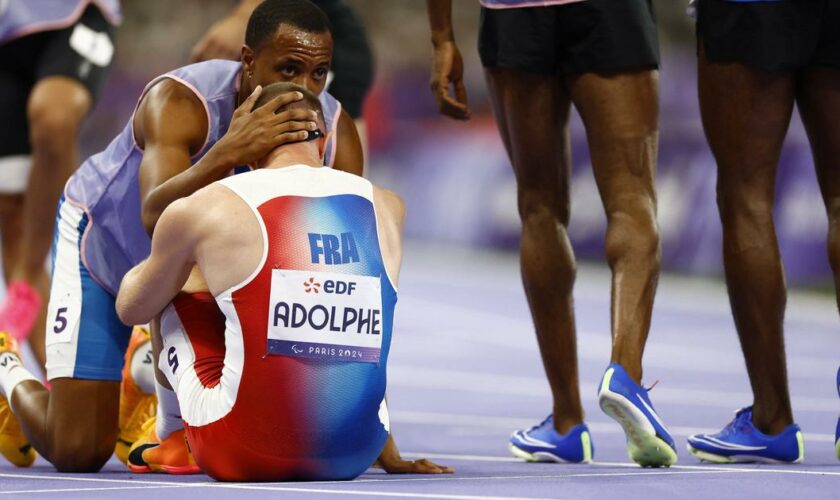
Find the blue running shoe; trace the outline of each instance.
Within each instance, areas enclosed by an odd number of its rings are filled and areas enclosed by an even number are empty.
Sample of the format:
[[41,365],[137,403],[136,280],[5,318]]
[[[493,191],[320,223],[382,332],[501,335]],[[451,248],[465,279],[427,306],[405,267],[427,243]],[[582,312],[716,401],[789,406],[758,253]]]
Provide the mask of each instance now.
[[573,427],[564,435],[559,434],[555,429],[553,423],[553,416],[549,415],[542,423],[529,429],[517,431],[512,434],[510,441],[509,448],[513,455],[524,460],[534,462],[590,463],[594,454],[594,449],[588,428],[585,424],[580,424]]
[[788,425],[779,435],[769,436],[758,430],[752,423],[752,406],[737,411],[734,420],[717,434],[699,434],[688,437],[688,451],[703,461],[718,463],[764,462],[769,463],[801,463],[804,458],[804,448],[802,432],[797,424]]
[[621,425],[626,435],[629,459],[644,467],[667,467],[678,461],[674,441],[654,409],[648,395],[648,390],[635,383],[620,364],[614,363],[607,368],[601,383],[598,396],[601,409]]

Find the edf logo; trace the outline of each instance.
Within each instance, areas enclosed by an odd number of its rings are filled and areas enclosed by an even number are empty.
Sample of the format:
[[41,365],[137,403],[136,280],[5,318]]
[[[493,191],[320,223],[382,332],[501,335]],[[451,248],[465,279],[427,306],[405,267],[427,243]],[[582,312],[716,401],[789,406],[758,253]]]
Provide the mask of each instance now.
[[316,264],[321,263],[321,257],[323,257],[323,263],[328,265],[345,264],[353,262],[360,262],[357,246],[351,232],[342,233],[338,236],[329,234],[308,233],[311,255],[311,263]]

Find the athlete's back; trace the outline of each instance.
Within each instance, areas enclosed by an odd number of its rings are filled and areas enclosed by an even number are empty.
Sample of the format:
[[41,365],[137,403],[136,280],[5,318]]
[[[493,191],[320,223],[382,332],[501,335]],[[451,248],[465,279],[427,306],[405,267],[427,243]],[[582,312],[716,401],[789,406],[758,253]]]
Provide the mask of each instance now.
[[197,260],[226,322],[223,332],[218,321],[209,321],[200,296],[180,296],[162,317],[165,350],[160,363],[176,390],[196,462],[213,477],[232,480],[349,479],[361,473],[376,460],[388,436],[387,411],[384,406],[385,376],[396,294],[391,278],[399,267],[400,249],[390,221],[399,216],[387,203],[377,202],[376,189],[365,179],[329,169],[300,165],[278,169],[264,169],[225,179],[199,195],[212,196],[214,202],[204,218],[211,228],[196,249]]

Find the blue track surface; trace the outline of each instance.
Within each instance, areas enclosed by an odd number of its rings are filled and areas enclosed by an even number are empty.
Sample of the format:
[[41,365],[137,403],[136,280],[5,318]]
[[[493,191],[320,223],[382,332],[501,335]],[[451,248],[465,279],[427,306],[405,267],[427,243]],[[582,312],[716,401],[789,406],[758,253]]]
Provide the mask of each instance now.
[[58,474],[41,459],[29,470],[0,464],[0,496],[28,498],[180,498],[333,498],[340,496],[423,498],[629,498],[840,498],[840,462],[834,457],[834,431],[839,408],[834,381],[840,357],[840,323],[833,298],[791,294],[787,318],[788,367],[795,415],[805,434],[806,463],[795,466],[703,466],[684,450],[687,434],[719,428],[729,421],[734,410],[752,400],[724,289],[720,284],[664,276],[661,281],[645,361],[645,385],[661,380],[650,396],[678,443],[679,463],[668,470],[642,470],[627,461],[621,428],[598,410],[595,398],[597,383],[609,359],[609,274],[597,267],[580,271],[576,294],[581,390],[595,447],[595,465],[526,464],[510,458],[505,447],[511,430],[536,424],[550,411],[550,398],[520,282],[516,256],[410,246],[405,260],[389,370],[389,398],[394,436],[405,456],[429,458],[457,468],[453,476],[390,476],[375,470],[350,483],[221,484],[202,476],[131,475],[113,460],[102,473],[90,475]]

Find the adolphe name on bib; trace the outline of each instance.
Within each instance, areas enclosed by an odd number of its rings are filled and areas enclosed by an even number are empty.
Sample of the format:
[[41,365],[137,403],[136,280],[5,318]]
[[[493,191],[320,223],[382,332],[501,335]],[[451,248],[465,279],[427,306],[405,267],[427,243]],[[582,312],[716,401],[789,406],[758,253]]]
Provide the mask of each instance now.
[[327,360],[378,363],[382,344],[382,302],[380,278],[347,274],[274,269],[272,273],[267,338],[268,354]]

